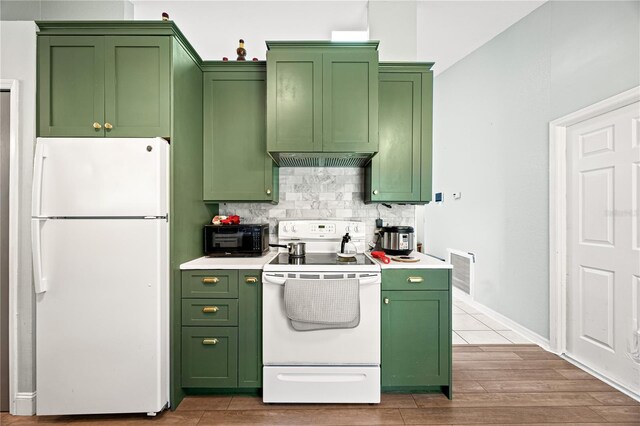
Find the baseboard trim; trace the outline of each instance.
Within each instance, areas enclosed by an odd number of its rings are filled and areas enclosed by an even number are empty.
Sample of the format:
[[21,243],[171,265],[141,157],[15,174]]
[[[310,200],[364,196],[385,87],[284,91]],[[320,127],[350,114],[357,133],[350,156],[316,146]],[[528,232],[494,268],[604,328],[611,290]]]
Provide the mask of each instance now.
[[562,354],[561,357],[572,364],[590,374],[596,378],[602,381],[628,396],[640,402],[640,395],[625,386],[618,383],[576,360],[572,358],[566,354]]
[[15,396],[13,411],[11,414],[19,416],[31,416],[36,414],[36,392],[18,392]]
[[453,288],[453,296],[481,312],[491,318],[507,326],[512,330],[517,333],[546,350],[551,352],[550,347],[550,340],[532,331],[507,317],[499,313],[472,299],[470,295],[456,288]]

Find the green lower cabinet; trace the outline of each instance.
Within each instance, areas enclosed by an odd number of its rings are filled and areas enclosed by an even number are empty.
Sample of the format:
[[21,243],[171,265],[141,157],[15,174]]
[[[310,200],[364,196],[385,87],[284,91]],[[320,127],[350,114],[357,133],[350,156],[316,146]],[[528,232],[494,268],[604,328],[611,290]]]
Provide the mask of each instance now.
[[211,202],[240,201],[252,201],[277,203],[279,199],[278,188],[279,170],[267,152],[266,143],[266,66],[264,62],[247,62],[243,63],[221,62],[206,62],[204,74],[204,171],[203,200]]
[[381,63],[379,70],[379,115],[378,119],[379,141],[378,153],[365,169],[365,188],[364,195],[365,203],[380,202],[390,202],[424,204],[431,201],[432,183],[432,80],[431,63],[415,64],[389,64]]
[[238,382],[237,376],[238,332],[237,327],[182,327],[182,387],[205,387],[209,388],[218,387],[236,387]]
[[238,327],[239,333],[238,385],[242,388],[258,388],[262,386],[262,293],[261,270],[239,271],[239,322]]
[[[439,389],[451,399],[451,293],[447,290],[425,290],[417,288],[410,290],[383,290],[381,295],[382,309],[382,354],[381,369],[383,390],[398,390],[415,391]],[[399,283],[403,283],[407,271],[397,270],[383,274],[383,282],[397,279]],[[411,273],[409,277],[419,277],[418,273]],[[399,272],[401,276],[396,277],[394,272]],[[447,273],[444,282],[448,281]]]
[[[181,387],[191,389],[211,389],[215,388],[255,390],[262,386],[262,303],[261,270],[188,270],[182,272],[181,329],[182,333],[181,345]],[[209,298],[213,293],[218,298]]]

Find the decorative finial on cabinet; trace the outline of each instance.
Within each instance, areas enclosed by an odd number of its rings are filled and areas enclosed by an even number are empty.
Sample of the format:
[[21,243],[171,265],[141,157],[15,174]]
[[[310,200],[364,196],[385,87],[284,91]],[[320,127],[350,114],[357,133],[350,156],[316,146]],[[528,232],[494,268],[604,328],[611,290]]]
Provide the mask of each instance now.
[[246,57],[245,59],[247,53],[245,48],[244,47],[244,41],[245,40],[241,39],[239,41],[239,46],[236,51],[238,56],[237,59],[237,61],[246,61]]
[[162,20],[164,21],[168,21],[169,19],[169,14],[167,12],[163,12],[162,15]]

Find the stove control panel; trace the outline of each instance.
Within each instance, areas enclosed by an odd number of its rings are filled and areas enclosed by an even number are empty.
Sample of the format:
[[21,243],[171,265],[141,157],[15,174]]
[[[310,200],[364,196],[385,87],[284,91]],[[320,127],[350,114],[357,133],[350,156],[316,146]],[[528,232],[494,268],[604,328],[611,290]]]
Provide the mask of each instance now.
[[353,239],[365,239],[365,227],[363,222],[356,221],[312,220],[289,220],[279,222],[279,226],[278,235],[279,239],[295,238],[300,239],[336,239],[340,240],[345,233],[349,233]]

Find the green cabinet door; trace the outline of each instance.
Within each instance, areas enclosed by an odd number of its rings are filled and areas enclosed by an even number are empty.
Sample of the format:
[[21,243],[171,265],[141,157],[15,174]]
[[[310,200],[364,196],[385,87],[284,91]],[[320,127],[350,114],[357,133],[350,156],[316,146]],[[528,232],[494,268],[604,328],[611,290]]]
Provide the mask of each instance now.
[[152,36],[107,36],[105,40],[105,121],[113,127],[105,130],[105,137],[170,137],[170,70],[171,64],[170,37]]
[[204,73],[204,172],[203,199],[207,201],[265,201],[278,203],[278,169],[267,153],[266,142],[266,76],[264,63],[258,64],[253,63],[237,64],[222,63],[217,65],[209,65]]
[[367,195],[371,201],[402,202],[420,202],[421,150],[421,74],[411,73],[380,73],[379,92],[379,151],[368,167],[370,171],[371,180]]
[[448,291],[382,291],[382,357],[381,366],[383,387],[412,387],[442,385],[447,387],[450,382],[450,350],[451,332]]
[[267,54],[267,135],[268,151],[285,152],[305,152],[322,151],[322,113],[322,52],[286,51],[269,51]]
[[58,136],[83,137],[103,137],[104,130],[104,36],[44,36],[38,38],[38,135],[47,137]]
[[182,327],[182,378],[181,383],[182,387],[237,387],[237,362],[238,350],[237,327]]
[[326,152],[378,152],[378,55],[376,50],[351,52],[346,51],[334,52],[324,52],[323,59],[323,140],[322,150]]
[[365,184],[364,197],[365,203],[378,202],[390,202],[424,204],[431,201],[432,182],[432,80],[431,63],[405,64],[381,63],[379,69],[379,152],[365,168]]
[[38,36],[38,136],[92,137],[170,137],[171,59],[170,36],[91,36],[90,35]]
[[262,386],[262,293],[261,270],[246,270],[239,272],[239,323],[238,327],[239,343],[238,376],[238,387],[245,388],[258,388]]

